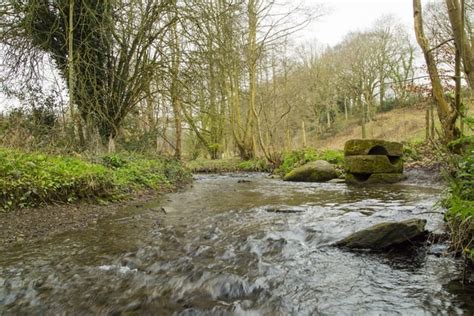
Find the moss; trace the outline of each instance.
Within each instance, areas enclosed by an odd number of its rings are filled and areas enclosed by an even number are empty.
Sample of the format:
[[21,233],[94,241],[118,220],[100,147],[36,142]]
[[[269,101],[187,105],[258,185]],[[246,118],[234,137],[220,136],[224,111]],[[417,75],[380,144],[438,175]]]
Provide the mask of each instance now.
[[371,149],[377,146],[383,147],[387,152],[388,155],[391,156],[401,157],[403,154],[403,144],[396,142],[391,142],[382,140],[374,139],[354,139],[346,142],[344,148],[344,153],[346,156],[359,155],[368,155]]
[[392,161],[387,156],[379,155],[362,155],[358,156],[345,156],[345,170],[350,173],[403,173],[403,163],[402,159],[396,159]]
[[313,161],[315,162],[310,162],[300,167],[294,169],[287,174],[284,178],[285,181],[314,182],[325,182],[338,177],[338,173],[332,165],[327,162],[323,161]]

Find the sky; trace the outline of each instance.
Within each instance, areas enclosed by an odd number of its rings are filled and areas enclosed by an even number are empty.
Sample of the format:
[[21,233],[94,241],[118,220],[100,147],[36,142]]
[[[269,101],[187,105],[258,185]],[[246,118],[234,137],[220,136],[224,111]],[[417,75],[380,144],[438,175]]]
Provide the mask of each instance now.
[[[413,33],[413,15],[412,0],[322,0],[305,0],[305,4],[309,6],[313,6],[319,3],[323,4],[329,12],[312,23],[304,32],[303,36],[304,40],[316,40],[323,44],[332,46],[341,41],[345,35],[351,31],[364,30],[371,27],[377,19],[379,19],[385,15],[395,15],[400,23],[405,24],[409,32]],[[421,1],[424,4],[428,1]]]

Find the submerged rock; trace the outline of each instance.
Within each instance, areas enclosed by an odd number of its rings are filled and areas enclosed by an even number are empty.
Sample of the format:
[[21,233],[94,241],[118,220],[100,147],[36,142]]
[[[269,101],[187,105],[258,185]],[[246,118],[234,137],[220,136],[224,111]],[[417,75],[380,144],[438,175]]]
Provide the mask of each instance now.
[[426,233],[425,229],[426,221],[425,219],[411,219],[400,222],[388,222],[377,224],[369,228],[357,232],[336,243],[335,246],[345,247],[353,249],[367,249],[379,251],[410,241],[422,236]]
[[333,179],[338,177],[338,173],[333,165],[326,161],[320,160],[310,162],[300,167],[296,168],[285,175],[283,181],[308,182],[325,182]]
[[306,212],[306,210],[305,208],[297,207],[287,207],[281,206],[283,207],[272,207],[265,209],[266,212],[273,213],[301,213]]
[[338,178],[334,178],[336,179],[333,179],[327,182],[337,184],[343,183],[346,183],[346,180],[344,179]]

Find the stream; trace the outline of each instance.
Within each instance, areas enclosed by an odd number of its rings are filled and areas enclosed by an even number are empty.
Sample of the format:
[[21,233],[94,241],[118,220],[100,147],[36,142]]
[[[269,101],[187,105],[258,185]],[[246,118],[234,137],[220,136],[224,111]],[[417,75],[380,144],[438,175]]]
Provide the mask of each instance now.
[[428,231],[443,232],[443,220],[436,205],[443,188],[430,185],[415,184],[357,187],[327,183],[288,183],[259,174],[228,174],[224,175],[197,175],[192,186],[184,191],[167,195],[140,207],[129,207],[85,230],[66,233],[34,244],[14,246],[0,253],[0,315],[32,314],[223,315],[376,315],[384,314],[437,315],[474,315],[474,292],[472,288],[460,290],[463,262],[446,254],[447,244],[428,245],[408,252],[381,254],[365,252],[350,252],[330,245],[354,232],[377,223],[416,217],[427,219]]

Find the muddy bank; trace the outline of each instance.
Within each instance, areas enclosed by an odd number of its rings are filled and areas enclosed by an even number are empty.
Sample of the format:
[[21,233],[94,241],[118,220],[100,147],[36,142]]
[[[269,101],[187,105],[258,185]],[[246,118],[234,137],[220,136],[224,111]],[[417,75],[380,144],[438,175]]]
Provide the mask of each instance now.
[[93,225],[96,225],[99,220],[109,217],[115,214],[120,210],[124,208],[140,208],[149,201],[156,200],[164,194],[185,189],[188,185],[180,185],[178,189],[158,192],[154,191],[149,191],[138,193],[128,200],[124,200],[101,205],[84,202],[74,204],[50,205],[37,208],[29,208],[16,210],[5,213],[0,213],[0,250],[14,245],[18,243],[28,243],[33,242],[66,232],[85,229]]

